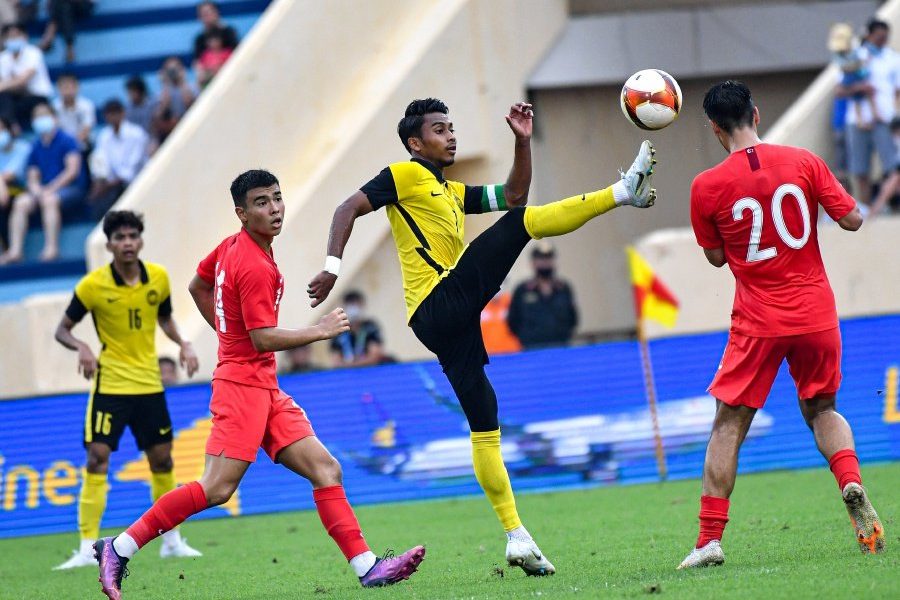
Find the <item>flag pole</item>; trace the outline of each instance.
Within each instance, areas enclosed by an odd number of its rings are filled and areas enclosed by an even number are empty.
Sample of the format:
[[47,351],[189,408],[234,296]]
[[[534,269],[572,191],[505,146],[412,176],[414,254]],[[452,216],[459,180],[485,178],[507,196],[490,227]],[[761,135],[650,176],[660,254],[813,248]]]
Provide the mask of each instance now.
[[651,420],[655,444],[655,450],[659,476],[662,481],[667,480],[667,469],[665,452],[658,417],[655,383],[648,343],[646,336],[643,317],[639,317],[637,321],[637,331],[645,383],[645,388]]

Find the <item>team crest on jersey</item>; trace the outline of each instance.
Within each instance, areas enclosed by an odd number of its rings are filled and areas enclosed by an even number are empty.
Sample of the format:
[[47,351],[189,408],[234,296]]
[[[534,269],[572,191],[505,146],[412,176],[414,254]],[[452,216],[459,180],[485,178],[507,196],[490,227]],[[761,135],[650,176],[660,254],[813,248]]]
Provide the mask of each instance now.
[[149,305],[154,306],[158,304],[159,300],[159,294],[157,290],[151,289],[147,294],[146,299]]

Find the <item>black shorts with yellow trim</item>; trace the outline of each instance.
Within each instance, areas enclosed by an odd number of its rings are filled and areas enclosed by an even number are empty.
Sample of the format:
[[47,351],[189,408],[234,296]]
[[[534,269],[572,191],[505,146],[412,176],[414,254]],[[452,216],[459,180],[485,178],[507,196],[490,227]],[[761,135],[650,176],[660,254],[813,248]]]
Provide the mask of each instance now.
[[96,442],[106,444],[114,451],[118,450],[118,445],[126,426],[130,428],[139,450],[145,450],[153,446],[172,441],[173,436],[171,420],[164,392],[145,394],[106,394],[92,391],[88,404],[84,428],[84,446]]

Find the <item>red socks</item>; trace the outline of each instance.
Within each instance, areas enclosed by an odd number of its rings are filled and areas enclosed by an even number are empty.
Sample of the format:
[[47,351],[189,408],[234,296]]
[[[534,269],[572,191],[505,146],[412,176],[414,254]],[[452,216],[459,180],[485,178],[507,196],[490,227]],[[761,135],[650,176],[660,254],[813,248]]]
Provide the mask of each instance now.
[[313,497],[321,520],[328,533],[335,541],[348,561],[354,557],[370,550],[363,536],[358,522],[341,485],[337,485],[313,490]]
[[125,532],[136,541],[139,549],[152,540],[182,523],[189,517],[204,510],[208,507],[208,502],[201,484],[195,481],[172,490],[162,496],[134,523]]
[[841,492],[848,483],[856,483],[861,484],[861,477],[859,467],[859,459],[853,449],[846,449],[836,452],[829,460],[829,465],[840,488]]
[[730,504],[729,499],[705,495],[701,497],[701,507],[699,515],[700,527],[696,548],[700,548],[704,546],[712,540],[721,540],[724,529],[728,521],[728,512]]

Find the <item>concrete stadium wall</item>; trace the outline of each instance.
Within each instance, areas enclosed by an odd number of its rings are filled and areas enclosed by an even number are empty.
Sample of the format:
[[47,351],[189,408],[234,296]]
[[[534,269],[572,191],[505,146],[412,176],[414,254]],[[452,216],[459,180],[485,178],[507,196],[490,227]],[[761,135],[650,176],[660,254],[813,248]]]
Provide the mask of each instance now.
[[[197,378],[209,378],[215,365],[215,337],[194,308],[186,289],[198,261],[223,238],[239,229],[227,189],[234,175],[249,168],[265,167],[279,175],[287,203],[285,225],[274,251],[288,282],[280,318],[286,327],[313,324],[351,286],[363,286],[388,336],[391,351],[403,358],[426,354],[406,326],[397,258],[390,245],[388,222],[382,213],[358,222],[332,302],[313,312],[304,293],[306,281],[322,268],[329,223],[335,206],[389,163],[408,158],[396,136],[396,124],[410,99],[429,95],[443,98],[450,105],[461,141],[454,177],[475,182],[504,181],[512,158],[512,139],[503,117],[510,104],[523,98],[526,77],[561,29],[567,17],[565,0],[340,0],[324,3],[314,0],[279,0],[270,7],[223,71],[199,99],[180,126],[116,207],[143,211],[146,223],[144,259],[166,264],[171,276],[175,314],[185,337],[194,340],[203,365]],[[20,352],[1,362],[0,393],[6,397],[45,392],[87,389],[75,374],[75,357],[52,341],[52,331],[66,305],[67,297],[44,298],[35,327],[21,328],[37,309],[27,302],[0,310],[0,319],[16,323]],[[108,261],[101,231],[95,230],[86,247],[92,268]],[[49,372],[30,357],[62,366]],[[82,324],[76,333],[89,336],[90,325]],[[170,343],[160,343],[161,352],[173,352]],[[472,234],[480,229],[477,222],[470,224]]]

